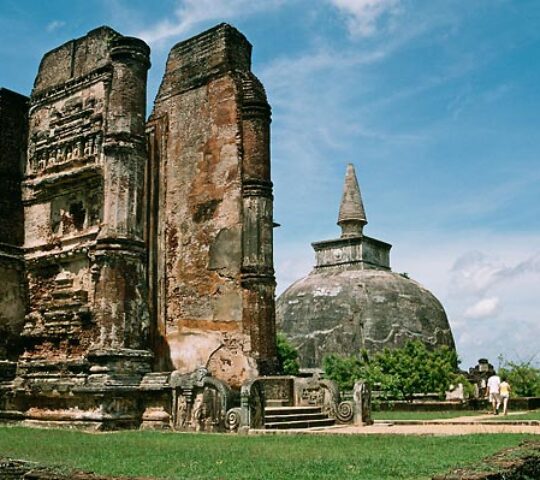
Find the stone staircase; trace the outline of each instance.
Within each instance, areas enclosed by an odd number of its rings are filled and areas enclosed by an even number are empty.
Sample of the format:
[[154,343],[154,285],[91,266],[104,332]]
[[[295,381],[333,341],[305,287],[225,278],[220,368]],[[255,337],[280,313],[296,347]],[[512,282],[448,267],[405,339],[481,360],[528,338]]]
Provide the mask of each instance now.
[[268,405],[265,409],[265,429],[270,430],[299,429],[319,427],[328,427],[335,425],[335,420],[329,417],[323,412],[321,407],[317,406],[282,406]]

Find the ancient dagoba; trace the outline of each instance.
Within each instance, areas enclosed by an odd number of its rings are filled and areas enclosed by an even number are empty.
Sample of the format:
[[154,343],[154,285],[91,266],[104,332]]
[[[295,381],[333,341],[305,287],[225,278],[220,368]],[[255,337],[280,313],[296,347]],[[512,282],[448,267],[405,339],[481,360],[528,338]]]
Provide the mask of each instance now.
[[301,368],[320,368],[324,357],[329,354],[354,355],[365,349],[370,352],[401,346],[410,339],[420,339],[430,347],[445,345],[454,348],[454,342],[445,312],[440,302],[425,288],[405,275],[391,271],[389,257],[391,245],[363,234],[364,225],[368,224],[353,164],[348,164],[343,194],[337,222],[342,231],[340,239],[316,242],[312,244],[316,254],[316,266],[308,276],[293,283],[277,300],[277,325],[298,349]]

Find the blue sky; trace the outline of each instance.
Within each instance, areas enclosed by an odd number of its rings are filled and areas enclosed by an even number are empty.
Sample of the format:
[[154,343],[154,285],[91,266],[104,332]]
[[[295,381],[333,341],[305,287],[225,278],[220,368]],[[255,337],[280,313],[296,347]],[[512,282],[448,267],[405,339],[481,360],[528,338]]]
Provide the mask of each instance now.
[[48,50],[105,23],[124,34],[143,37],[152,47],[152,68],[149,75],[149,109],[161,79],[167,54],[173,44],[224,20],[238,27],[254,45],[253,69],[265,85],[273,108],[272,145],[276,221],[283,225],[276,231],[275,256],[279,292],[311,269],[314,261],[310,242],[337,237],[340,229],[335,225],[346,164],[355,163],[368,217],[367,234],[393,244],[392,261],[394,271],[407,272],[434,292],[447,309],[464,368],[473,365],[480,356],[487,356],[495,363],[500,352],[510,359],[540,361],[540,0],[168,0],[151,2],[138,0],[33,1],[0,0],[0,85],[29,95],[41,56]]

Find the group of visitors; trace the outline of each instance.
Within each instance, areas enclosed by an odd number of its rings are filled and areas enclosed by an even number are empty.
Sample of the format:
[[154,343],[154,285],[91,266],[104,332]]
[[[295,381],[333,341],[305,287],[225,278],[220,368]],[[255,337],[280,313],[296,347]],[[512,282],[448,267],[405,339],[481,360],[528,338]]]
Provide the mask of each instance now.
[[501,378],[495,373],[487,379],[487,393],[489,397],[489,400],[492,406],[494,415],[498,415],[501,404],[503,405],[503,414],[507,416],[509,398],[511,389],[511,387],[504,377],[501,382]]

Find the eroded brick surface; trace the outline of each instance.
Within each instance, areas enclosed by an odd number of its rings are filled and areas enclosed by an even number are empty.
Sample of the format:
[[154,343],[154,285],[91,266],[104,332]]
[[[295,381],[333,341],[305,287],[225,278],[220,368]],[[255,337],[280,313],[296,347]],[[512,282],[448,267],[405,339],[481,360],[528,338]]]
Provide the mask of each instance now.
[[[158,310],[159,331],[166,342],[174,368],[187,372],[206,365],[214,375],[236,386],[261,372],[269,372],[275,366],[274,315],[274,284],[272,254],[272,186],[270,180],[269,134],[270,111],[263,88],[250,70],[251,46],[239,32],[227,25],[222,25],[174,47],[169,56],[165,76],[158,95],[149,128],[156,150],[150,160],[161,180],[157,197],[160,225],[155,234],[160,263],[155,270],[163,293]],[[152,131],[157,127],[161,131],[158,137]]]
[[[148,333],[149,327],[146,287],[143,190],[146,159],[144,128],[146,84],[149,49],[141,40],[124,37],[110,28],[101,27],[46,54],[41,63],[30,100],[31,109],[28,120],[28,148],[23,182],[25,283],[27,288],[26,314],[22,334],[25,349],[18,361],[14,406],[26,411],[26,420],[64,421],[69,420],[112,421],[130,410],[128,400],[106,398],[102,391],[108,384],[135,385],[149,369]],[[79,387],[87,387],[86,396],[75,393]]]

